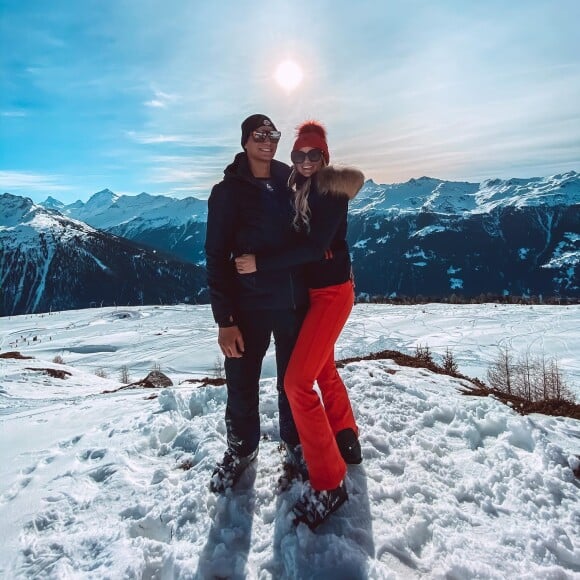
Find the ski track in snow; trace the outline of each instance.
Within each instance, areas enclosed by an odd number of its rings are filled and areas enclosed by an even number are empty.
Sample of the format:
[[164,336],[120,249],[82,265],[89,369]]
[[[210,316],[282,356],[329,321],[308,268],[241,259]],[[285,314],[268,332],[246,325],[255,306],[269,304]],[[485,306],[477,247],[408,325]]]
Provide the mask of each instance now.
[[[580,462],[580,421],[536,415],[521,417],[494,399],[461,396],[464,381],[398,365],[389,360],[352,362],[341,370],[360,426],[364,463],[349,467],[347,481],[350,500],[314,533],[302,525],[294,529],[289,513],[302,488],[299,483],[277,496],[274,489],[281,473],[275,384],[271,351],[264,367],[260,401],[262,432],[259,457],[235,490],[216,497],[206,489],[212,469],[225,450],[225,387],[196,387],[181,380],[212,373],[217,354],[216,333],[208,307],[145,307],[80,311],[2,319],[0,351],[15,350],[38,358],[31,360],[0,360],[0,435],[2,442],[0,469],[0,578],[330,578],[334,579],[481,578],[580,578],[580,481],[571,471]],[[574,354],[580,347],[580,307],[516,307],[427,305],[408,307],[358,305],[337,345],[337,358],[389,348],[412,352],[417,344],[428,344],[436,355],[451,347],[463,373],[478,374],[494,356],[494,344],[505,343],[524,350],[532,344],[558,356],[571,381],[578,381],[580,367]],[[159,391],[125,391],[104,395],[100,391],[120,386],[114,375],[126,363],[136,381],[157,361],[177,386]],[[55,379],[25,367],[59,368],[73,373],[67,380]],[[92,372],[99,367],[110,371],[109,379],[96,377]],[[49,362],[61,353],[67,366]]]

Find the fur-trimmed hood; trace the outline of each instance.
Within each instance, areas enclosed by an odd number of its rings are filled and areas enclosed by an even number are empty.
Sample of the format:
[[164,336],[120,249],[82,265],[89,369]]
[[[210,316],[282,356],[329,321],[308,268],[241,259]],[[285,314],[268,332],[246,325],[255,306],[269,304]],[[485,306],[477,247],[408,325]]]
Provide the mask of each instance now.
[[352,201],[364,184],[365,179],[363,173],[356,169],[347,167],[341,168],[328,166],[321,169],[316,175],[317,179],[318,190],[322,194],[330,193],[336,195],[345,195]]

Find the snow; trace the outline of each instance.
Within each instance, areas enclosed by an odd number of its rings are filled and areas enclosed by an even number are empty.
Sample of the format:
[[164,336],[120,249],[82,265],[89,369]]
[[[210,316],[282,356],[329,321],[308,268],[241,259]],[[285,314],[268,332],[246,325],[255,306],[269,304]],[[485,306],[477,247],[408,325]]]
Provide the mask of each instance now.
[[87,252],[88,254],[103,271],[107,271],[109,270],[108,266],[107,266],[95,256],[92,254]]
[[435,233],[439,233],[447,231],[447,228],[442,226],[427,226],[413,233],[410,237],[426,237],[431,235]]
[[[0,328],[0,351],[18,350],[34,360],[0,359],[0,518],[0,578],[369,578],[388,579],[429,578],[580,578],[580,482],[571,471],[580,464],[580,422],[567,418],[519,415],[495,399],[462,396],[465,381],[401,366],[389,360],[354,362],[341,369],[360,426],[364,460],[361,466],[350,466],[346,483],[351,499],[314,533],[304,526],[293,528],[289,511],[302,490],[299,483],[280,495],[275,494],[280,462],[273,349],[268,352],[262,375],[260,403],[263,437],[257,462],[244,476],[235,491],[219,498],[206,489],[212,468],[225,449],[225,387],[199,387],[185,380],[213,374],[217,356],[216,330],[208,306],[108,308],[3,318]],[[499,345],[557,356],[574,390],[580,395],[580,306],[442,305],[401,306],[357,304],[336,347],[338,359],[389,348],[411,353],[418,344],[428,345],[437,358],[450,347],[463,373],[482,378]],[[162,390],[130,390],[101,394],[120,386],[116,375],[125,364],[136,381],[157,364],[176,386]],[[63,380],[26,367],[62,369],[72,374]],[[109,378],[95,376],[96,369],[107,370]],[[50,362],[60,354],[65,364]]]
[[[562,174],[524,179],[491,179],[478,183],[444,181],[428,177],[424,177],[397,184],[377,184],[370,180],[365,183],[361,191],[349,206],[350,213],[372,212],[395,215],[427,211],[441,214],[456,215],[466,217],[470,214],[488,213],[500,207],[551,206],[566,206],[580,204],[580,174],[574,171]],[[426,228],[424,235],[432,232]]]
[[371,180],[367,181],[357,196],[350,204],[349,210],[352,214],[360,211],[393,212],[397,213],[404,212],[416,212],[428,200],[432,201],[432,193],[444,183],[440,180],[426,177],[412,179],[405,183],[388,185],[383,184],[377,185]]
[[558,270],[558,274],[553,279],[568,291],[577,291],[580,287],[578,278],[576,275],[575,269],[580,260],[580,235],[570,232],[566,232],[563,236],[564,240],[557,245],[549,261],[541,266],[543,268],[554,269]]
[[573,266],[579,263],[580,259],[580,255],[579,251],[580,247],[580,236],[570,232],[566,232],[563,236],[563,241],[558,244],[554,251],[552,259],[545,265],[542,267],[553,268],[559,268],[565,265],[569,265]]
[[[429,260],[431,256],[426,255],[424,250],[418,247],[418,246],[414,246],[413,251],[408,251],[403,254],[404,258],[411,259],[419,257],[424,259],[425,260]],[[426,262],[424,262],[420,264],[413,264],[416,265],[426,265]]]

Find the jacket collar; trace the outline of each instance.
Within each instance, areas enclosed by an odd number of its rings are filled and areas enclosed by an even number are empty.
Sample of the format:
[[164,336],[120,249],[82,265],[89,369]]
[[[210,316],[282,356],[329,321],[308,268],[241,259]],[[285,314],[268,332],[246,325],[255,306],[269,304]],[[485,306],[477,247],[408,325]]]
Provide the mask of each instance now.
[[[259,181],[254,177],[251,171],[248,158],[246,152],[241,152],[236,155],[232,163],[227,166],[224,171],[224,180],[234,179],[249,182],[255,185],[259,185]],[[272,160],[271,165],[271,177],[275,182],[284,183],[287,181],[291,169],[285,164],[276,160]]]

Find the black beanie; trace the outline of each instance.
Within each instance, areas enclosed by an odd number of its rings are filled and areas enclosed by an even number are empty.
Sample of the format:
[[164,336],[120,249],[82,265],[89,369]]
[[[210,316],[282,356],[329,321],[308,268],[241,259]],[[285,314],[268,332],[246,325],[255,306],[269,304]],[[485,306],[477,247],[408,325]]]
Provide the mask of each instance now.
[[271,126],[272,130],[277,130],[274,124],[267,115],[259,114],[253,114],[244,120],[241,126],[242,133],[241,140],[241,145],[243,149],[247,141],[253,131],[262,126]]

